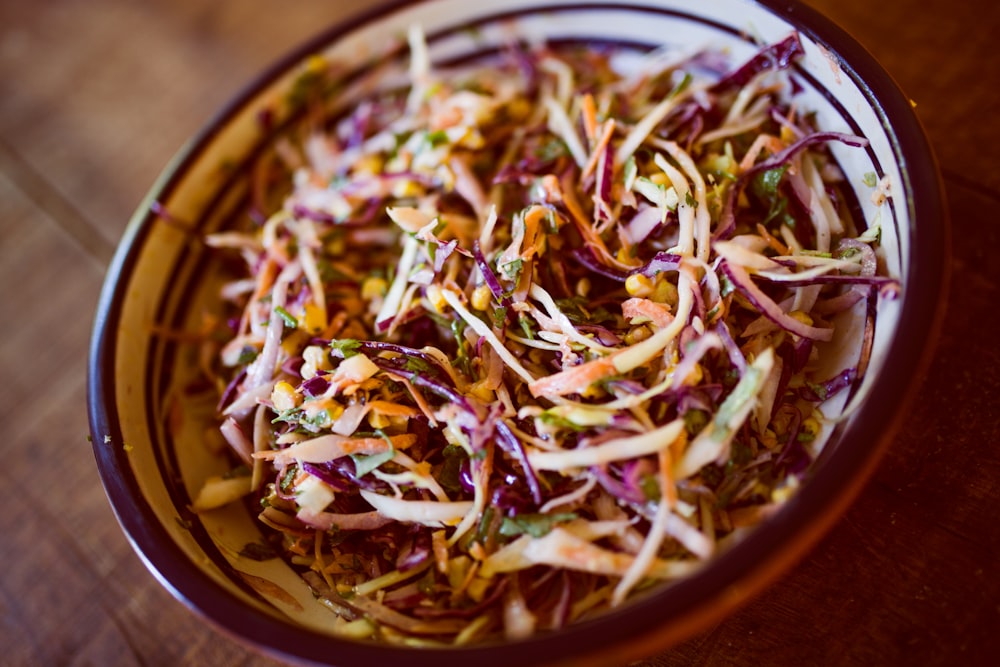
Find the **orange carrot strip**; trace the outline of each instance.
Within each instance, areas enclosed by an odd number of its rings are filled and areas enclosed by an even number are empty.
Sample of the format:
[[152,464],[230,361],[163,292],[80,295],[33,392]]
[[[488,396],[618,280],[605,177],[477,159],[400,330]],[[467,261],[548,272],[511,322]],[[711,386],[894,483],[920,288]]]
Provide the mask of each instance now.
[[610,119],[604,123],[602,132],[581,175],[581,180],[587,178],[593,171],[596,167],[614,133],[615,124],[613,119]]

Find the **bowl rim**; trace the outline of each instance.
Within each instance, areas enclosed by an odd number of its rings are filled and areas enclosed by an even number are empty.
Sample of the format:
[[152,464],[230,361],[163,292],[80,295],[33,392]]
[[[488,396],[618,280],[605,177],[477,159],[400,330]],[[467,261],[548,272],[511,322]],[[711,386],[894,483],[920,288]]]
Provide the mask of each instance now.
[[828,17],[794,0],[750,0],[839,57],[843,73],[856,83],[888,130],[892,150],[907,183],[910,239],[907,289],[925,296],[904,301],[897,330],[923,332],[924,336],[897,335],[870,390],[880,397],[877,405],[860,405],[848,432],[822,466],[782,510],[706,567],[661,591],[632,601],[624,609],[517,642],[419,651],[390,645],[342,640],[249,607],[223,589],[185,555],[158,520],[140,490],[123,447],[107,445],[121,442],[122,435],[117,421],[115,367],[117,326],[129,282],[154,218],[153,203],[172,190],[225,124],[265,89],[310,54],[356,28],[423,0],[390,0],[342,20],[314,35],[268,66],[224,106],[171,160],[131,217],[107,272],[96,309],[88,361],[88,412],[93,450],[105,491],[121,528],[146,567],[172,595],[221,631],[276,657],[326,664],[333,653],[340,664],[378,665],[395,658],[444,667],[476,660],[482,665],[507,665],[513,660],[555,663],[564,661],[567,646],[575,647],[568,661],[581,665],[579,652],[586,652],[587,665],[618,661],[631,654],[640,657],[678,642],[728,614],[769,585],[813,547],[854,500],[893,439],[929,365],[943,319],[950,243],[942,180],[933,151],[908,98],[869,52]]

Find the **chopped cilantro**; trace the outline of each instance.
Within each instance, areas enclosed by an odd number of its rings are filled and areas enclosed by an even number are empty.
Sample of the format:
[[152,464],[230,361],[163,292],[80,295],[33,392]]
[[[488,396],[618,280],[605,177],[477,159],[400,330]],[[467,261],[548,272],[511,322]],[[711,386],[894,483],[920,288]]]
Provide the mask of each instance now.
[[655,475],[643,475],[639,481],[639,487],[646,499],[650,501],[655,501],[659,500],[661,493],[659,482]]
[[303,411],[301,407],[294,407],[277,413],[277,416],[270,421],[273,424],[281,422],[291,423],[299,421]]
[[623,170],[624,186],[626,191],[630,191],[638,175],[638,170],[634,156],[630,156],[626,162]]
[[276,558],[281,554],[271,546],[266,543],[251,542],[246,544],[239,552],[240,556],[256,561],[264,561]]
[[689,434],[694,435],[700,432],[708,422],[708,416],[704,411],[696,409],[690,409],[683,414],[685,426]]
[[294,464],[293,465],[289,465],[284,474],[281,478],[278,485],[280,490],[285,493],[290,492],[293,483],[299,472],[298,465]]
[[541,161],[546,162],[568,155],[568,150],[564,142],[557,137],[553,137],[550,141],[538,147],[534,152],[534,156]]
[[783,177],[790,165],[786,164],[763,171],[753,178],[750,184],[750,190],[759,201],[769,207],[769,211],[762,224],[766,224],[776,218],[782,217],[786,218],[789,216],[784,216],[788,203],[788,199],[780,194],[779,187]]
[[525,315],[521,314],[518,319],[519,323],[526,338],[533,340],[536,338],[531,320]]
[[444,460],[439,473],[437,476],[439,481],[444,489],[453,493],[458,493],[463,492],[464,488],[461,482],[461,474],[463,463],[469,459],[464,449],[456,445],[449,444],[442,451],[442,455]]
[[290,328],[296,328],[298,324],[297,319],[293,316],[284,308],[278,305],[274,310],[275,313],[281,317],[285,324]]
[[335,350],[339,351],[345,360],[359,353],[358,351],[361,345],[360,341],[353,339],[335,339],[330,342],[330,347]]
[[516,283],[518,280],[523,269],[524,260],[520,258],[515,259],[500,266],[501,271],[507,279]]
[[237,366],[244,366],[254,361],[260,352],[255,347],[248,345],[244,345],[240,351],[237,361]]
[[545,514],[526,513],[510,517],[504,517],[499,529],[499,534],[506,537],[514,537],[525,533],[536,538],[542,537],[548,533],[559,523],[567,522],[577,518],[577,514],[573,513]]
[[444,130],[438,130],[429,133],[425,136],[428,142],[432,147],[436,147],[449,143],[449,138],[447,134]]
[[507,317],[507,308],[502,306],[495,309],[492,314],[493,316],[493,323],[494,327],[499,329],[503,327],[506,321]]
[[672,98],[680,94],[686,90],[692,82],[693,78],[690,73],[685,72],[683,78],[674,87],[669,94],[668,97]]
[[406,370],[414,372],[427,372],[432,370],[432,366],[422,358],[413,356],[415,357],[407,357],[404,366]]
[[587,429],[587,427],[576,423],[559,414],[547,410],[539,413],[538,418],[542,423],[579,432]]
[[361,477],[371,472],[383,464],[393,459],[396,453],[390,442],[389,450],[368,456],[355,454],[350,455],[355,464],[356,476]]

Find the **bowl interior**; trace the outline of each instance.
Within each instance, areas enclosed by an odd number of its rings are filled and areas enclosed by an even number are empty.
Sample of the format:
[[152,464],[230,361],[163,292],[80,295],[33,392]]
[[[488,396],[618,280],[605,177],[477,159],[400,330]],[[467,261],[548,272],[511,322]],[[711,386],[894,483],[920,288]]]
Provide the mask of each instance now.
[[[705,47],[726,48],[734,65],[797,28],[807,55],[793,73],[802,88],[798,104],[815,112],[820,128],[868,137],[870,144],[864,151],[831,144],[854,196],[857,218],[882,225],[880,260],[903,287],[900,298],[862,305],[847,316],[849,334],[830,350],[831,367],[853,367],[864,351],[868,370],[852,390],[844,419],[825,433],[826,445],[809,484],[779,514],[696,575],[608,616],[614,632],[567,631],[564,638],[540,637],[524,642],[541,660],[563,654],[569,645],[598,659],[608,657],[609,637],[629,643],[636,655],[677,640],[758,589],[816,537],[842,507],[871,466],[905,393],[906,375],[919,361],[925,341],[899,342],[902,329],[931,322],[934,308],[918,307],[941,267],[933,259],[941,207],[928,151],[904,99],[872,61],[851,40],[811,12],[796,5],[729,0],[610,3],[433,1],[397,4],[326,32],[273,68],[201,133],[170,165],[133,217],[108,277],[98,313],[91,364],[91,424],[100,471],[119,520],[148,566],[176,596],[227,630],[274,651],[321,662],[332,641],[342,645],[341,660],[362,663],[379,659],[378,649],[330,637],[330,611],[318,603],[297,574],[280,559],[258,560],[248,556],[245,547],[262,539],[255,520],[239,505],[195,516],[187,507],[206,476],[224,473],[230,465],[203,445],[213,415],[194,391],[199,350],[171,332],[197,331],[216,298],[220,268],[196,238],[231,224],[247,207],[249,165],[276,132],[299,112],[290,94],[307,70],[307,56],[319,54],[343,70],[342,104],[347,108],[372,85],[393,85],[406,77],[405,33],[412,23],[424,26],[436,63],[496,51],[510,39],[600,41],[689,52]],[[893,195],[882,208],[872,203],[866,174],[889,178]],[[490,664],[510,659],[507,645],[481,657]],[[823,408],[827,416],[845,411],[845,395]],[[453,651],[433,656],[439,665],[465,659]],[[866,329],[871,346],[861,350]]]

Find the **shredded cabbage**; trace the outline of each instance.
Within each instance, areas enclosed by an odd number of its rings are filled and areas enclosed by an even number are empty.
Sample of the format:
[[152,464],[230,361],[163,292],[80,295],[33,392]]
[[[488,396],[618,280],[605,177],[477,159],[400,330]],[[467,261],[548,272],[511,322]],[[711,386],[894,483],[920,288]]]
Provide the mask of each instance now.
[[[307,112],[259,159],[249,218],[267,221],[209,236],[210,248],[243,259],[214,315],[222,324],[209,341],[215,361],[208,372],[221,389],[219,425],[235,459],[255,472],[208,480],[192,508],[204,512],[245,496],[283,551],[332,611],[346,637],[458,643],[544,632],[621,604],[653,585],[686,576],[714,556],[737,525],[773,512],[804,483],[827,420],[821,404],[859,379],[855,368],[820,378],[823,342],[835,338],[834,315],[860,301],[894,295],[899,284],[876,271],[877,234],[853,217],[827,142],[863,146],[865,139],[824,132],[792,101],[787,69],[802,50],[794,34],[723,77],[703,66],[705,53],[672,63],[653,53],[636,76],[613,69],[615,46],[515,46],[487,60],[436,66],[419,26],[410,31],[410,86],[374,93],[346,113],[321,95],[306,95]],[[308,67],[309,82],[334,72],[315,58]]]

